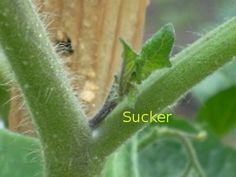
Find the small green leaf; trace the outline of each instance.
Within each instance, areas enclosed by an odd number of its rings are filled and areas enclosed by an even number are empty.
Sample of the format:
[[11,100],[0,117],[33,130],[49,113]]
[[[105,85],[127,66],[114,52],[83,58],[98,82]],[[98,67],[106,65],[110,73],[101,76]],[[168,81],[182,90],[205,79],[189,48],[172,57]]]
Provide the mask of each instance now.
[[228,89],[221,92],[220,92],[213,97],[212,97],[207,101],[205,103],[200,110],[198,117],[199,117],[200,121],[205,122],[213,129],[215,133],[219,135],[223,135],[236,126],[235,112],[236,106],[236,87],[232,87]]
[[129,83],[131,82],[133,74],[134,74],[135,70],[135,62],[138,56],[138,55],[125,41],[121,39],[121,42],[123,46],[123,63],[121,72],[119,78],[120,95],[124,95],[128,90]]
[[141,79],[145,79],[150,73],[157,69],[158,69],[171,66],[171,64],[169,60],[171,52],[173,47],[175,36],[175,34],[174,29],[172,24],[168,24],[163,27],[155,34],[144,44],[139,58],[137,61],[137,73]]
[[39,142],[38,140],[33,138],[27,137],[5,130],[0,130],[0,176],[3,177],[41,177],[43,176],[42,171],[42,158],[40,154],[40,147]]
[[173,25],[168,24],[163,27],[146,42],[144,44],[141,52],[139,56],[124,40],[121,40],[123,47],[123,57],[124,59],[121,73],[119,78],[120,80],[120,91],[122,96],[127,92],[130,82],[134,81],[139,83],[149,75],[154,71],[154,70],[172,66],[169,60],[170,56],[173,46],[175,35]]

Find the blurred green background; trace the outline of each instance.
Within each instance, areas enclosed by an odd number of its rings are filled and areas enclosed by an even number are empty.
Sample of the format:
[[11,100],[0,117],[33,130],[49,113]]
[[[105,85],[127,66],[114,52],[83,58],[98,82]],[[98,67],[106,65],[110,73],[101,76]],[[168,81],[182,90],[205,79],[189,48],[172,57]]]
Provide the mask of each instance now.
[[[194,147],[200,162],[207,176],[212,177],[236,177],[236,112],[236,60],[229,63],[207,78],[195,87],[170,110],[176,112],[176,119],[168,126],[191,133],[196,133],[204,129],[208,132],[208,140],[201,142],[193,142]],[[173,55],[179,52],[185,48],[190,44],[220,24],[236,15],[236,0],[151,0],[147,13],[145,28],[145,39],[147,39],[166,23],[173,23],[176,31],[176,40]],[[138,150],[137,145],[141,141],[142,137],[148,135],[149,131],[155,130],[156,127],[150,126],[142,131],[123,146],[109,158],[107,165],[104,171],[104,176],[109,177],[180,177],[186,166],[187,161],[185,149],[176,139],[170,138],[162,138],[158,139],[143,150]],[[38,141],[32,138],[25,137],[0,130],[0,177],[41,177],[41,159],[38,153],[39,148]],[[0,127],[7,126],[7,118],[9,107],[9,86],[7,81],[8,71],[4,56],[0,49]],[[194,177],[198,174],[192,169],[188,176]]]
[[175,52],[178,52],[207,32],[228,19],[229,19],[236,14],[236,0],[150,0],[150,4],[148,8],[146,20],[145,31],[145,37],[146,39],[156,32],[160,27],[169,22],[174,24],[176,31],[176,39]]

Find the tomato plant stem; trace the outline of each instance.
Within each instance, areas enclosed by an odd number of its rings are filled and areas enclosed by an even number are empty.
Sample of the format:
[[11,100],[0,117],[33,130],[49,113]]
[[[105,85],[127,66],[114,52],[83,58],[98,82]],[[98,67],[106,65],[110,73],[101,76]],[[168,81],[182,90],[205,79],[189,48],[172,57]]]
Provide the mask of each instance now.
[[85,116],[79,107],[78,100],[74,95],[62,64],[58,58],[47,36],[45,29],[36,13],[36,9],[33,6],[30,0],[21,1],[15,0],[1,0],[0,3],[0,40],[5,53],[7,57],[26,102],[27,107],[28,107],[34,121],[42,143],[45,165],[45,175],[48,177],[66,177],[91,176],[92,171],[89,167],[88,159],[90,161],[88,146],[90,138],[90,130]]
[[231,60],[236,54],[236,18],[234,18],[221,25],[201,38],[190,46],[172,58],[173,66],[169,69],[161,70],[154,73],[138,87],[135,98],[132,97],[134,94],[127,97],[107,116],[106,121],[103,121],[98,128],[94,130],[94,151],[102,156],[107,156],[129,138],[136,132],[146,125],[143,123],[123,123],[123,113],[126,111],[131,111],[135,113],[143,113],[153,111],[157,113],[161,112],[170,105],[176,102],[176,100],[184,94],[200,81]]

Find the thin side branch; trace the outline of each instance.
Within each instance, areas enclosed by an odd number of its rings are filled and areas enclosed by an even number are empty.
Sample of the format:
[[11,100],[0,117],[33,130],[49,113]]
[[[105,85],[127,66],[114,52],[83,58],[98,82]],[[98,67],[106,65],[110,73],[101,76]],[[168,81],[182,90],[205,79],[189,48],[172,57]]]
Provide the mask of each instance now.
[[93,152],[99,156],[104,157],[110,154],[124,142],[140,129],[144,127],[144,124],[140,123],[123,123],[123,111],[130,111],[134,113],[143,113],[153,111],[158,113],[168,106],[172,104],[180,97],[200,81],[232,59],[236,54],[236,19],[235,17],[209,33],[176,56],[171,60],[175,61],[173,65],[170,69],[162,70],[159,72],[155,72],[146,80],[140,85],[136,99],[128,99],[128,97],[121,102],[112,113],[108,115],[98,128],[93,131],[94,141]]

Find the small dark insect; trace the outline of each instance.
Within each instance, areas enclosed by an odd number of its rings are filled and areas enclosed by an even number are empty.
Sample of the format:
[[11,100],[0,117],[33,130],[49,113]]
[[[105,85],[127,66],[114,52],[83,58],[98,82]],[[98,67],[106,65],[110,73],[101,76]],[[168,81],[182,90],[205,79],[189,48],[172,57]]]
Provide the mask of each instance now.
[[56,52],[61,55],[65,56],[69,56],[73,54],[74,51],[71,44],[71,40],[69,38],[65,39],[67,40],[59,41],[60,40],[56,41]]
[[112,102],[106,102],[102,108],[89,122],[90,127],[92,128],[96,128],[98,125],[99,124],[103,121],[110,112],[116,107],[117,103],[114,101],[110,101]]
[[116,80],[115,80],[112,86],[105,102],[103,106],[98,112],[89,122],[90,127],[92,128],[96,128],[107,116],[113,109],[117,106],[119,97],[117,94],[117,87]]

